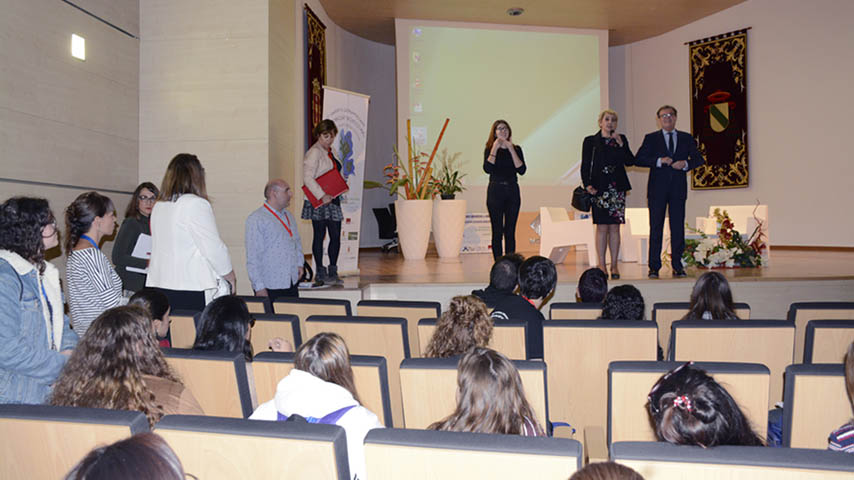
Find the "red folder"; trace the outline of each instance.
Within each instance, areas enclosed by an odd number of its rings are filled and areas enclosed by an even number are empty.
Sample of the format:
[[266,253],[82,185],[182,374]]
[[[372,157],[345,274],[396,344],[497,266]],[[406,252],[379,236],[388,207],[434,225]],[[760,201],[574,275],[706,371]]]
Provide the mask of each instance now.
[[[333,168],[315,179],[326,194],[330,195],[334,199],[346,192],[350,189],[338,170]],[[322,204],[321,200],[316,198],[304,184],[302,188],[306,197],[314,208],[318,208]]]

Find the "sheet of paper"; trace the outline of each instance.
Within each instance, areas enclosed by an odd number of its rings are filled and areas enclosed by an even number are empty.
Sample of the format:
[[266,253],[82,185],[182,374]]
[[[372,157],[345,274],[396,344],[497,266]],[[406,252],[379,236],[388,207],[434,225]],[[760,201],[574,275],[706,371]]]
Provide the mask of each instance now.
[[139,234],[136,244],[131,254],[134,258],[150,259],[151,255],[151,250],[152,240],[150,235],[144,234]]

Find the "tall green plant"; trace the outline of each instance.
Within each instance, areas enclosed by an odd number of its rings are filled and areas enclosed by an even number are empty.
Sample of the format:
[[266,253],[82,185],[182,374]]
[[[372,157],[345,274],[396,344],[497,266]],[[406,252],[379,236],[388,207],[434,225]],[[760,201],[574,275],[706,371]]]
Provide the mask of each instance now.
[[467,174],[462,174],[458,167],[458,159],[462,152],[457,152],[452,155],[448,154],[447,149],[443,149],[439,156],[440,167],[437,174],[431,180],[435,191],[444,197],[452,197],[456,194],[465,190],[462,183],[462,179]]

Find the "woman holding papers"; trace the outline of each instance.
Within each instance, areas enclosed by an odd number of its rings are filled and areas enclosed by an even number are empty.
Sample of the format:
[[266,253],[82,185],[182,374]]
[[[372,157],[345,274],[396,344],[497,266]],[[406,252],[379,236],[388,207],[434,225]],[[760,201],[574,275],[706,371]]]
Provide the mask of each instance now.
[[[344,282],[338,277],[337,264],[340,248],[341,224],[343,217],[339,198],[332,198],[316,180],[333,169],[341,170],[342,165],[332,154],[331,147],[338,132],[336,125],[332,120],[324,119],[314,129],[314,134],[319,140],[305,153],[303,168],[303,177],[305,188],[322,203],[315,209],[307,198],[302,209],[301,219],[311,219],[313,231],[312,252],[316,267],[315,286],[321,286],[325,284],[340,285]],[[328,269],[323,266],[323,244],[327,230],[330,237],[328,249],[329,261]]]
[[112,260],[118,274],[122,281],[126,296],[130,296],[144,287],[151,245],[150,216],[159,191],[153,183],[145,182],[136,187],[125,213],[125,218],[118,232],[112,253]]

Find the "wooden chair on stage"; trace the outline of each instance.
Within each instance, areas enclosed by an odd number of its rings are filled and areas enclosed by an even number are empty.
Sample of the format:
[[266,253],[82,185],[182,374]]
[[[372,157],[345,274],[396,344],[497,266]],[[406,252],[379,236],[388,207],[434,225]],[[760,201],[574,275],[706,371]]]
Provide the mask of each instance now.
[[772,448],[761,446],[718,446],[710,448],[672,444],[665,442],[617,442],[611,446],[611,460],[630,467],[648,479],[663,480],[710,480],[715,479],[744,480],[820,479],[825,480],[850,479],[854,471],[854,464],[846,453],[790,448]]
[[[578,432],[576,438],[589,437],[584,446],[588,452],[594,443],[604,448],[605,428],[607,419],[608,367],[611,362],[621,360],[638,360],[655,361],[657,354],[657,334],[655,322],[646,321],[575,320],[552,320],[544,323],[544,350],[545,362],[548,366],[548,399],[551,421],[568,423]],[[555,428],[555,436],[568,436],[572,430],[564,428]]]
[[352,316],[350,300],[336,299],[302,298],[287,298],[279,297],[272,303],[273,313],[278,314],[292,314],[299,317],[300,325],[300,331],[302,338],[307,339],[312,336],[306,336],[305,323],[306,319],[313,315]]
[[797,302],[790,305],[787,319],[795,324],[796,334],[795,358],[800,359],[804,358],[804,348],[807,323],[811,320],[832,320],[841,319],[850,320],[854,319],[854,302]]
[[[665,358],[667,358],[668,351],[670,343],[671,327],[672,323],[682,319],[690,310],[690,302],[658,302],[653,304],[652,311],[652,320],[656,322],[659,327],[659,344],[664,351]],[[750,318],[750,308],[747,303],[737,302],[734,304],[736,313],[741,320],[746,320]]]
[[[505,355],[510,359],[519,360],[525,360],[527,357],[527,323],[523,321],[503,320],[493,320],[493,333],[488,347],[493,349]],[[418,332],[421,352],[425,352],[435,330],[438,319],[429,318],[431,319],[422,319],[418,321]]]
[[590,265],[596,265],[597,261],[596,257],[595,236],[592,219],[570,220],[567,212],[564,208],[556,207],[540,207],[540,255],[549,258],[556,264],[562,264],[571,246],[580,245],[585,245],[588,253],[588,261]]
[[155,426],[154,431],[166,441],[179,457],[185,471],[199,479],[212,480],[225,480],[239,478],[299,478],[325,480],[350,480],[345,432],[340,426],[294,422],[263,421],[217,417],[182,415],[167,415]]
[[170,314],[171,322],[170,330],[171,344],[172,348],[182,348],[189,349],[194,345],[196,334],[195,316],[201,313],[193,310],[182,310],[172,310]]
[[94,448],[112,443],[149,430],[148,420],[142,412],[104,409],[37,405],[0,404],[0,456],[4,459],[0,463],[0,479],[61,479]]
[[373,300],[362,300],[357,303],[357,312],[359,316],[388,317],[398,318],[402,317],[407,320],[411,357],[418,357],[422,355],[421,343],[418,331],[418,320],[425,318],[438,318],[441,314],[441,306],[440,302],[426,301]]
[[402,361],[410,356],[407,325],[406,318],[396,318],[352,316],[311,316],[306,321],[307,338],[322,332],[335,332],[344,339],[351,355],[371,355],[385,357],[387,362],[389,391],[394,425],[403,425],[403,411],[401,398],[399,368]]
[[169,364],[181,378],[184,384],[194,395],[206,415],[242,418],[248,417],[257,403],[257,399],[253,398],[255,391],[254,386],[250,384],[247,366],[243,353],[220,351],[204,351],[169,348],[162,350]]
[[758,363],[767,366],[771,372],[770,393],[768,408],[773,409],[776,403],[782,400],[783,388],[783,373],[786,367],[792,363],[793,355],[795,328],[791,322],[774,320],[727,321],[723,320],[710,321],[706,320],[692,321],[681,320],[673,323],[669,360],[682,361],[712,361]]
[[561,302],[550,303],[549,316],[549,320],[595,320],[601,315],[602,303]]
[[812,320],[807,323],[805,338],[805,343],[803,363],[807,364],[814,363],[844,363],[844,357],[850,344],[854,341],[854,320]]
[[302,341],[299,323],[299,319],[296,315],[276,314],[253,314],[254,324],[251,329],[251,343],[253,347],[253,352],[259,353],[264,352],[269,350],[269,341],[274,338],[278,337],[290,342],[294,349],[298,348]]
[[[400,367],[400,380],[406,428],[424,429],[434,422],[446,417],[453,412],[456,406],[457,372],[459,358],[418,358],[404,360]],[[513,364],[519,372],[527,398],[540,424],[544,429],[548,429],[548,405],[546,397],[546,365],[540,361],[513,360]]]
[[843,364],[797,364],[786,367],[783,430],[783,446],[800,448],[827,449],[829,434],[850,420],[852,412],[846,390]]
[[[656,435],[649,418],[647,396],[650,390],[663,374],[681,365],[682,362],[621,362],[611,362],[608,371],[608,404],[607,441],[609,445],[615,442],[628,441],[657,441]],[[763,365],[750,363],[695,362],[694,366],[705,371],[727,389],[750,421],[754,430],[764,438],[767,428],[770,370]]]
[[365,449],[367,473],[371,480],[421,480],[471,478],[484,478],[505,480],[536,477],[545,480],[565,480],[582,466],[582,448],[579,442],[567,439],[543,437],[526,437],[518,435],[503,435],[462,432],[392,429],[374,429],[369,432],[365,439]]
[[[355,386],[360,398],[362,406],[376,414],[385,427],[393,427],[389,392],[389,386],[386,361],[384,357],[376,356],[350,355],[350,361],[353,372]],[[274,398],[278,384],[294,367],[295,353],[265,352],[255,355],[252,364],[257,401],[262,403]]]

